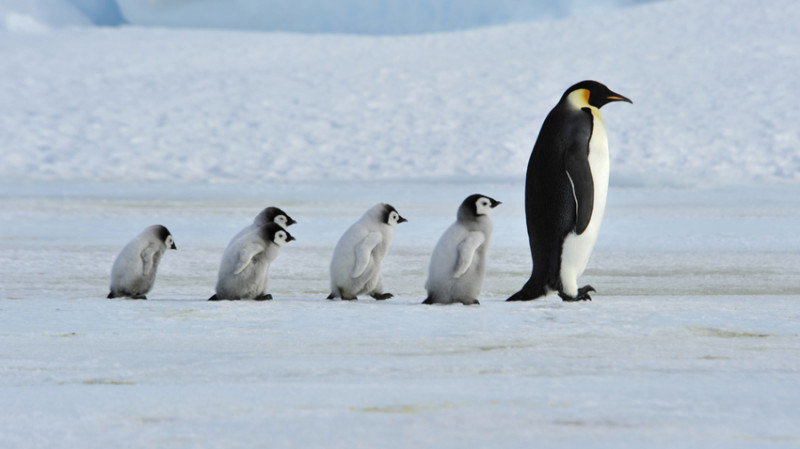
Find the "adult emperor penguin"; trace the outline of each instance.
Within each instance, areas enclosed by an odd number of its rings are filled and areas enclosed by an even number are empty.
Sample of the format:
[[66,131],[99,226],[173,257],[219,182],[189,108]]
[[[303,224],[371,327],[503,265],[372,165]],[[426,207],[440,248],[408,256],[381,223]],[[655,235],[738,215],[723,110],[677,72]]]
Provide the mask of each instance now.
[[445,232],[436,244],[430,260],[428,279],[425,286],[429,297],[422,304],[450,304],[457,302],[467,305],[479,304],[477,297],[480,292],[485,274],[486,258],[491,238],[493,226],[488,214],[493,208],[502,203],[486,195],[474,194],[464,199],[457,212],[457,220]]
[[246,233],[253,232],[262,226],[273,222],[278,224],[285,229],[297,222],[293,219],[281,209],[276,207],[267,207],[260,212],[254,219],[252,224],[244,228],[231,239],[231,243]]
[[154,284],[157,270],[162,256],[167,249],[177,249],[173,237],[168,229],[161,225],[154,225],[147,228],[124,247],[115,260],[111,273],[110,292],[106,298],[127,297],[146,300],[146,295],[152,288]]
[[382,284],[381,265],[393,238],[394,229],[398,224],[408,221],[390,204],[379,203],[371,208],[342,235],[335,248],[330,266],[331,292],[327,299],[341,298],[345,300],[356,300],[358,295],[367,294],[378,300],[384,300],[392,297],[392,293],[384,293]]
[[531,277],[520,291],[511,296],[508,301],[537,299],[555,290],[564,301],[592,300],[588,292],[596,291],[589,284],[578,289],[577,278],[583,273],[597,238],[605,207],[609,172],[609,158],[607,137],[599,108],[610,102],[621,101],[632,103],[630,99],[611,91],[604,85],[595,81],[582,81],[567,89],[558,103],[546,117],[530,157],[526,176],[525,207],[528,233],[533,265]]
[[266,293],[268,277],[268,270],[271,262],[277,258],[280,248],[287,243],[296,239],[277,223],[267,223],[253,232],[245,233],[230,243],[223,254],[220,266],[216,288],[216,294],[209,298],[210,301],[247,299],[262,300],[271,300],[272,296]]

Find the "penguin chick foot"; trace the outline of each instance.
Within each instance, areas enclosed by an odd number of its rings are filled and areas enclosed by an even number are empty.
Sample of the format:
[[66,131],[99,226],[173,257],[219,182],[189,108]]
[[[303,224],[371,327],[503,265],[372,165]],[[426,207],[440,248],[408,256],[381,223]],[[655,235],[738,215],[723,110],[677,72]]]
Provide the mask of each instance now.
[[590,301],[591,301],[591,297],[588,292],[597,292],[591,285],[587,285],[578,289],[578,294],[574,297],[568,295],[562,292],[558,292],[558,294],[564,302]]
[[147,298],[146,296],[142,294],[137,294],[139,295],[135,295],[131,296],[131,299],[138,300],[147,300]]
[[476,299],[468,299],[464,300],[460,300],[459,302],[466,306],[475,305],[480,305],[480,302]]
[[378,293],[371,295],[374,299],[379,300],[384,300],[392,298],[394,295],[390,293],[383,293],[377,294]]
[[335,293],[330,293],[327,297],[326,299],[329,300],[333,300],[337,297],[333,294]]
[[259,301],[272,300],[273,298],[271,294],[263,294],[254,298],[255,301]]

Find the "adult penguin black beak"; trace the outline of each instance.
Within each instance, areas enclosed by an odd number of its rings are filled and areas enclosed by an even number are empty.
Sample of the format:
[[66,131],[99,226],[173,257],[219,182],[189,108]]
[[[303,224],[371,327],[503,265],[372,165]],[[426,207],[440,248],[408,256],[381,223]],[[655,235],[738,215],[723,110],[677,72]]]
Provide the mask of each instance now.
[[612,91],[609,91],[609,93],[606,97],[606,103],[610,102],[621,101],[627,102],[631,104],[633,104],[632,100],[622,95],[616,93]]

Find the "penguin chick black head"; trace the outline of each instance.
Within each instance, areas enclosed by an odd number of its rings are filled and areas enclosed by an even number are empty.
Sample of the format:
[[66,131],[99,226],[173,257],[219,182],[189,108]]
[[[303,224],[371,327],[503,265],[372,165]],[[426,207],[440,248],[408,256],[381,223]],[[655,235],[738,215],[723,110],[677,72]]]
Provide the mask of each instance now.
[[393,227],[401,223],[409,221],[398,214],[396,209],[392,206],[384,203],[383,206],[383,210],[382,223],[386,224]]
[[255,220],[256,224],[262,225],[273,222],[278,224],[285,228],[297,222],[282,210],[276,207],[267,207],[258,214]]
[[605,85],[596,81],[587,80],[577,83],[566,90],[562,97],[561,101],[569,101],[579,108],[587,106],[592,106],[598,109],[610,102],[621,101],[632,103],[632,101],[626,97],[612,91]]
[[261,235],[265,241],[274,243],[280,247],[291,241],[296,240],[293,236],[281,226],[277,223],[269,223],[261,227]]
[[172,236],[170,232],[165,226],[161,225],[153,225],[151,228],[161,241],[165,243],[167,249],[171,249],[176,250],[177,248],[174,242],[174,238]]
[[479,216],[488,214],[491,210],[502,203],[488,196],[480,194],[474,194],[469,196],[464,200],[459,208],[457,216],[459,220],[469,220]]

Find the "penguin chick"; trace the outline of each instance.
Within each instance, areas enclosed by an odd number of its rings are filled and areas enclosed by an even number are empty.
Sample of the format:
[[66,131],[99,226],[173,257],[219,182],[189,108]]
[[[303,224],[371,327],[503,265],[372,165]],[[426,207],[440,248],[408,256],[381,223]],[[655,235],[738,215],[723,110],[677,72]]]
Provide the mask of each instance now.
[[245,233],[230,243],[223,254],[220,266],[216,288],[216,293],[208,300],[236,300],[243,299],[266,300],[272,299],[271,295],[266,294],[269,266],[277,257],[281,247],[295,238],[277,223],[267,223],[253,232]]
[[584,271],[596,241],[605,209],[609,175],[609,152],[606,131],[599,109],[610,102],[632,102],[627,98],[610,90],[604,85],[595,81],[583,81],[568,88],[544,121],[530,157],[526,176],[525,199],[526,221],[533,267],[531,276],[522,289],[510,297],[508,301],[533,300],[555,291],[565,301],[591,300],[589,293],[596,290],[588,284],[578,289],[577,279]]
[[367,294],[378,300],[384,300],[392,297],[392,293],[383,293],[381,265],[394,235],[394,228],[399,224],[407,221],[389,204],[379,203],[371,208],[343,234],[335,248],[330,266],[331,292],[327,299],[341,298],[345,300],[356,300],[358,295]]
[[457,212],[457,220],[444,233],[433,250],[430,263],[428,279],[425,286],[429,296],[422,304],[451,304],[457,302],[467,305],[479,304],[477,298],[481,289],[485,273],[486,259],[493,229],[493,225],[488,215],[490,211],[501,203],[486,195],[474,194],[464,199]]
[[110,292],[106,298],[127,297],[146,300],[146,295],[152,288],[154,284],[157,270],[162,256],[167,249],[177,250],[173,237],[167,228],[161,225],[154,225],[147,228],[124,247],[115,260],[111,273]]
[[276,207],[267,207],[260,212],[254,219],[252,224],[244,228],[232,238],[229,244],[247,233],[255,231],[260,227],[269,223],[276,223],[285,229],[292,225],[298,223],[282,210]]

